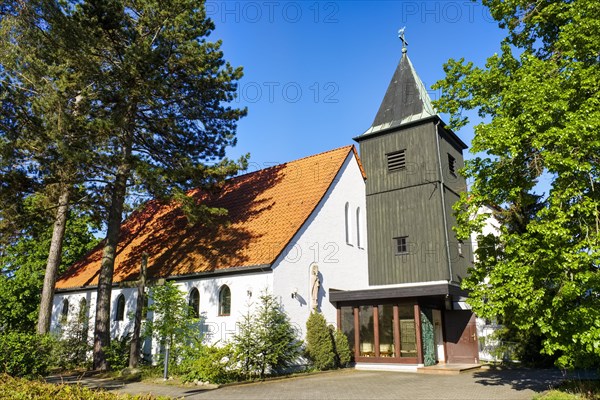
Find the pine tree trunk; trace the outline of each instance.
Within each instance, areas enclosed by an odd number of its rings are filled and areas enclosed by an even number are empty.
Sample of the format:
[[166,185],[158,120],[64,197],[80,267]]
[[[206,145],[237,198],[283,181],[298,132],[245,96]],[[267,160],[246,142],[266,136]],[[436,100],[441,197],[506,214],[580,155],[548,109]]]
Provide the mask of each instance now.
[[53,230],[50,248],[45,272],[43,288],[41,297],[37,328],[37,332],[41,335],[45,334],[49,331],[55,285],[58,269],[61,262],[62,254],[62,248],[68,214],[70,191],[69,185],[63,185],[59,197],[57,210]]
[[94,370],[106,371],[109,367],[106,359],[106,355],[103,349],[110,343],[110,305],[114,267],[117,246],[119,238],[123,207],[125,199],[128,179],[131,167],[128,161],[129,155],[131,151],[131,145],[126,151],[123,163],[118,168],[114,184],[109,213],[107,231],[98,281],[95,322],[94,344],[93,351],[93,366]]
[[138,366],[141,347],[140,335],[142,318],[143,319],[144,305],[146,278],[148,256],[146,252],[142,256],[141,268],[138,286],[137,298],[133,333],[130,345],[130,349],[129,368],[137,368]]

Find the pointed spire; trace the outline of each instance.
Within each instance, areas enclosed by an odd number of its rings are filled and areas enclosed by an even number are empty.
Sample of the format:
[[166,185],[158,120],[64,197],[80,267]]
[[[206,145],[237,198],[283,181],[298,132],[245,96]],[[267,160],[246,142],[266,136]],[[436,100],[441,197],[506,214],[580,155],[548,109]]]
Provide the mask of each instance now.
[[363,135],[370,134],[396,127],[408,123],[437,115],[433,107],[425,86],[417,74],[407,54],[407,43],[404,36],[404,27],[399,32],[399,37],[403,44],[402,52],[402,56],[386,92],[378,112],[372,125]]

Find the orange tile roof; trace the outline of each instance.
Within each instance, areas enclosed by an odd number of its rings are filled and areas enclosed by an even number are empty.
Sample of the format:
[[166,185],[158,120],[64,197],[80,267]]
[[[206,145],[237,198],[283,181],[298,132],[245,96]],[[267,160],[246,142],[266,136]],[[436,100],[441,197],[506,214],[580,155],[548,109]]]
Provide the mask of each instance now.
[[[148,278],[162,278],[220,270],[236,267],[246,267],[272,264],[311,214],[327,191],[351,151],[358,159],[354,145],[340,148],[229,179],[218,194],[209,195],[196,190],[189,193],[209,206],[225,208],[229,213],[217,223],[200,222],[189,226],[183,212],[176,203],[165,204],[152,200],[125,220],[121,227],[121,233],[115,264],[113,283],[137,279],[143,252],[148,254]],[[102,256],[102,243],[87,255],[72,266],[57,280],[56,289],[62,289],[96,285]]]

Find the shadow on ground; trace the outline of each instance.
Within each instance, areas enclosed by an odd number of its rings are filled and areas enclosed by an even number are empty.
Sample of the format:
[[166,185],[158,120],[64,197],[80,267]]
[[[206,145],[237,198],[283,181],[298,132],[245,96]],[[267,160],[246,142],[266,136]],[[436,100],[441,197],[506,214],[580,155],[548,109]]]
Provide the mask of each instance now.
[[491,367],[490,369],[477,371],[472,374],[476,383],[486,386],[502,386],[506,385],[511,387],[515,390],[531,390],[537,392],[542,392],[556,387],[566,379],[598,379],[598,375],[594,372],[590,371],[583,371],[567,372],[556,369],[531,369],[521,368]]

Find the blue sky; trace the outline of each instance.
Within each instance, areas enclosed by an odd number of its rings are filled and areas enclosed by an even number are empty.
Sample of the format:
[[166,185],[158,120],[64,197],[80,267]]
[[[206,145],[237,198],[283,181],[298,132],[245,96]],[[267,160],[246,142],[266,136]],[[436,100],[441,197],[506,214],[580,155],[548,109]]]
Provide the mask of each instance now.
[[[250,171],[354,143],[352,138],[362,133],[371,125],[401,54],[401,43],[396,32],[405,25],[409,57],[427,88],[444,76],[442,66],[448,59],[464,57],[480,65],[499,48],[503,33],[482,5],[465,0],[409,1],[210,1],[206,2],[207,13],[217,25],[210,40],[222,39],[225,57],[233,66],[243,66],[245,74],[240,83],[236,105],[248,107],[248,116],[240,121],[238,131],[238,145],[227,153],[234,158],[245,153],[251,153]],[[464,129],[457,133],[468,145],[472,136],[472,129]],[[440,94],[430,90],[430,96],[434,99]]]

